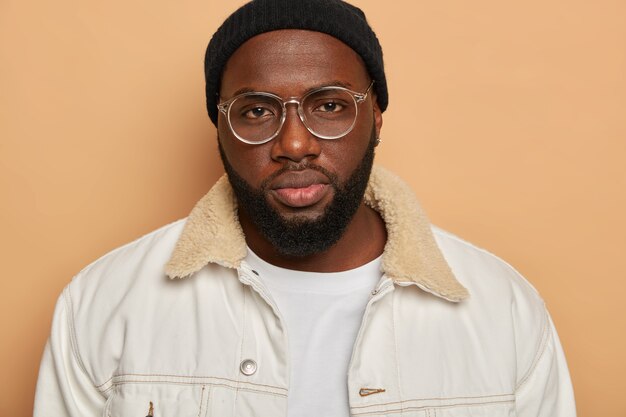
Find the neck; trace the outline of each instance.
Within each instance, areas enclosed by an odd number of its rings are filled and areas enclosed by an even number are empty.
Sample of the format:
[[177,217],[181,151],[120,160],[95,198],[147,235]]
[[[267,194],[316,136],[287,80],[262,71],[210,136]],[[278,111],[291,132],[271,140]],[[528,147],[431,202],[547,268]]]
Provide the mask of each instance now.
[[239,212],[240,222],[245,235],[247,245],[260,257],[267,262],[283,268],[311,272],[336,272],[354,269],[371,261],[382,254],[387,236],[384,222],[378,213],[374,210],[362,203],[353,217],[340,239],[333,245],[325,251],[302,257],[286,256],[278,252],[260,233],[243,211]]

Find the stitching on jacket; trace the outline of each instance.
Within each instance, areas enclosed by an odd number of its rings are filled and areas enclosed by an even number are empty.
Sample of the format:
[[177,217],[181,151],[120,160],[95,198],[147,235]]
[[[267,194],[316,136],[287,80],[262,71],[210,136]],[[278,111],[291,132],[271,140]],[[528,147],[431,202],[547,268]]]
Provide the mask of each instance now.
[[209,386],[208,390],[207,401],[205,409],[204,417],[207,417],[208,415],[208,411],[212,403],[212,397],[213,391],[212,386]]
[[[241,282],[242,293],[243,291],[242,322],[241,326],[242,330],[242,335],[239,356],[239,363],[243,362],[244,346],[246,335],[246,326],[247,306],[248,298],[247,289],[245,285]],[[237,389],[235,392],[233,403],[232,415],[236,417],[236,410],[239,390]],[[238,382],[244,382],[241,379],[241,371],[238,375]],[[242,272],[238,271],[238,275]]]
[[[398,344],[396,328],[396,298],[395,294],[392,294],[391,306],[392,320],[392,329],[394,337],[394,349],[396,365],[396,374],[397,378],[396,378],[398,394],[399,398],[403,398],[401,387],[401,381],[399,361],[398,348]],[[402,416],[402,410],[401,413]]]
[[[113,399],[113,396],[109,396],[106,401],[104,407],[103,416],[110,417],[111,408],[111,404]],[[107,390],[110,390],[114,387],[111,387]]]
[[[210,384],[210,386],[217,386],[226,388],[231,389],[237,391],[244,391],[249,392],[260,393],[282,397],[286,397],[288,395],[275,392],[258,389],[242,387],[234,387],[227,384],[215,383]],[[159,381],[147,380],[133,380],[135,381],[126,382],[119,385],[136,384],[157,384],[174,385],[191,386],[195,386],[200,385],[200,383],[186,382]]]
[[201,395],[200,402],[200,406],[198,412],[197,417],[200,417],[205,396],[205,392],[206,386],[204,385],[202,385]]
[[[433,397],[414,399],[399,401],[383,403],[379,403],[370,405],[360,406],[353,406],[349,408],[356,409],[367,408],[375,406],[382,406],[393,405],[410,402],[417,401],[434,401],[457,400],[475,400],[492,398],[496,399],[502,397],[510,397],[514,396],[514,392],[509,394],[499,394],[479,396],[471,396],[449,397]],[[487,401],[483,402],[469,403],[467,404],[474,404],[478,405],[490,403]],[[514,401],[513,399],[504,401],[502,399],[494,402],[501,402]],[[434,407],[446,407],[444,406],[431,406]]]
[[[102,387],[110,383],[115,376],[114,376],[110,378],[103,383],[95,386],[96,388],[100,390]],[[108,388],[106,388],[105,391],[110,389],[110,387]]]
[[[198,379],[210,379],[221,380],[236,383],[236,384],[241,383],[278,390],[286,391],[286,388],[270,385],[244,381],[234,380],[229,378],[206,376],[175,375],[171,374],[154,374],[132,373],[128,373],[124,374],[119,374],[112,377],[106,382],[98,386],[100,387],[115,379],[121,379],[127,377],[153,377],[191,379],[189,380]],[[128,382],[133,382],[131,381],[122,381],[120,382],[113,382],[114,385],[121,385]],[[203,382],[193,382],[189,381],[189,383],[200,384]],[[160,381],[150,380],[153,382],[162,382]]]
[[530,378],[532,376],[545,352],[552,332],[549,319],[547,310],[544,307],[544,325],[542,331],[541,341],[538,347],[533,360],[528,370],[517,385],[515,391],[517,392]]
[[89,374],[86,369],[82,360],[78,347],[78,343],[76,334],[76,330],[74,320],[74,313],[73,300],[71,294],[71,284],[66,287],[64,293],[68,294],[64,298],[68,311],[68,318],[67,318],[70,335],[70,341],[72,349],[72,353],[80,369],[91,382],[93,386],[97,388],[97,387]]
[[[425,410],[432,409],[436,414],[436,410],[455,408],[462,407],[468,407],[489,406],[493,405],[510,403],[514,403],[514,400],[506,400],[502,401],[494,401],[478,403],[463,403],[451,405],[435,406],[430,405],[428,406],[410,406],[405,408],[401,408],[389,410],[379,411],[367,411],[355,413],[351,413],[354,415],[365,415],[378,414],[385,413],[385,414],[402,412],[407,411],[412,411]],[[387,405],[388,404],[375,404],[368,407],[374,407],[378,406]]]
[[[237,391],[243,391],[257,393],[261,393],[274,396],[281,397],[287,397],[287,393],[281,393],[275,392],[259,389],[243,387],[240,386],[234,387],[230,385],[221,383],[213,383],[209,384],[202,384],[205,385],[209,385],[213,387],[222,387]],[[182,381],[173,382],[175,381],[165,381],[143,380],[134,380],[115,385],[140,384],[161,384],[172,385],[193,386],[197,386],[203,383],[186,382]]]

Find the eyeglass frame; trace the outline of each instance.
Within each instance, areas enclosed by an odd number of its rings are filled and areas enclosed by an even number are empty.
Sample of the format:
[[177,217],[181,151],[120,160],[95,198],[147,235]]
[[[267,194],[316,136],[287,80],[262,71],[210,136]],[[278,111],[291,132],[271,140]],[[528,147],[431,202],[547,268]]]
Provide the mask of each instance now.
[[[237,139],[247,144],[256,145],[267,143],[279,135],[281,131],[287,116],[286,104],[297,104],[297,113],[302,123],[309,132],[316,137],[326,140],[335,140],[345,136],[352,131],[356,123],[359,114],[358,109],[360,104],[366,100],[374,84],[373,79],[365,92],[360,93],[341,86],[325,86],[309,91],[299,98],[291,97],[286,100],[279,96],[272,93],[252,91],[239,94],[223,102],[217,104],[217,109],[225,115],[230,130]],[[350,93],[356,105],[354,120],[348,130],[340,135],[334,136],[320,135],[314,132],[307,124],[305,120],[302,108],[302,102],[312,95],[321,91],[332,90],[337,89]],[[282,116],[276,132],[268,138],[261,141],[251,141],[243,138],[235,132],[230,119],[230,110],[233,102],[242,97],[250,96],[253,95],[259,95],[275,99],[282,104]]]

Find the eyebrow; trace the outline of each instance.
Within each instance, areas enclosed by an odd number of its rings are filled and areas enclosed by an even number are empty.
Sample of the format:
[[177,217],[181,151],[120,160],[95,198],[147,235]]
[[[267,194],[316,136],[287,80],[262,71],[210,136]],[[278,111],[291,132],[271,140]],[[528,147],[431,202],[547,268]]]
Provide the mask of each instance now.
[[[305,92],[301,95],[305,95],[312,91],[320,88],[329,87],[341,87],[349,89],[353,88],[351,83],[337,80],[333,80],[333,81],[321,83],[313,86],[304,91]],[[261,92],[260,90],[254,89],[250,87],[242,87],[234,92],[231,98],[241,94],[255,92]],[[266,92],[279,95],[271,91],[263,91]]]

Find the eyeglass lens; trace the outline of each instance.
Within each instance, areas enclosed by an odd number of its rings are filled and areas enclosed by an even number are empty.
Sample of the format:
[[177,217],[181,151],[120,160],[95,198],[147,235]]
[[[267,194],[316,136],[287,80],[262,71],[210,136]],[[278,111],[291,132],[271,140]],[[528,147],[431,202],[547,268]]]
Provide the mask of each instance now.
[[[301,103],[301,113],[305,124],[312,133],[323,138],[337,138],[347,133],[352,127],[356,119],[357,111],[357,106],[354,96],[350,93],[341,89],[323,89],[306,96]],[[229,115],[229,121],[234,132],[240,137],[252,142],[261,142],[275,135],[281,127],[283,118],[283,106],[280,100],[272,96],[261,94],[242,95],[231,103]]]

